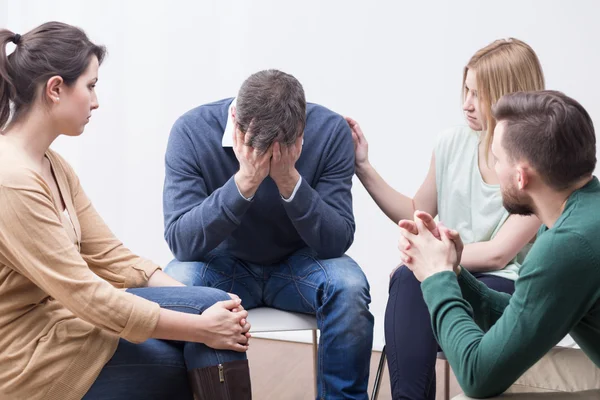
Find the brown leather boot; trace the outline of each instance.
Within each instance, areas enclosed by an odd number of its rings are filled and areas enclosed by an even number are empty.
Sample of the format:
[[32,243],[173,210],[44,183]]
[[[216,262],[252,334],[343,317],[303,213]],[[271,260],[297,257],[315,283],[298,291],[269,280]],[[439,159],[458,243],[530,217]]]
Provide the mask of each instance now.
[[228,362],[214,366],[190,370],[188,374],[195,400],[248,400],[252,399],[250,376],[248,364],[248,360],[238,360],[236,361]]

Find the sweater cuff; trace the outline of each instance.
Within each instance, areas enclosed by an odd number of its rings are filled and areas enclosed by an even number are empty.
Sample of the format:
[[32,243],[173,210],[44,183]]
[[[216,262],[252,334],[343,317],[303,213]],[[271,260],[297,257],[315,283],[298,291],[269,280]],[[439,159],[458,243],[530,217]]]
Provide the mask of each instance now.
[[242,194],[240,188],[239,190],[239,186],[235,183],[235,179],[234,182],[236,185],[236,187],[240,196],[245,200],[249,202],[253,201],[254,195],[251,196],[247,198]]
[[222,207],[227,211],[229,215],[234,217],[239,222],[244,214],[252,203],[251,201],[253,197],[249,199],[244,198],[238,188],[233,175],[221,188],[222,202]]
[[287,199],[282,196],[281,196],[284,201],[289,203],[290,202],[294,199],[297,192],[302,182],[302,177],[300,176],[298,181],[294,188],[294,189],[290,197]]
[[430,312],[448,300],[457,297],[461,298],[462,296],[456,275],[453,271],[443,271],[430,276],[421,283],[421,287],[424,299]]
[[294,220],[301,219],[309,214],[313,205],[314,189],[307,183],[305,179],[300,178],[300,183],[295,190],[295,194],[292,195],[293,201],[283,201],[283,204],[289,217]]
[[130,297],[129,300],[132,304],[132,307],[129,318],[126,325],[119,336],[133,343],[142,343],[151,337],[154,332],[160,316],[160,305],[135,295],[128,293],[122,293],[125,295]]

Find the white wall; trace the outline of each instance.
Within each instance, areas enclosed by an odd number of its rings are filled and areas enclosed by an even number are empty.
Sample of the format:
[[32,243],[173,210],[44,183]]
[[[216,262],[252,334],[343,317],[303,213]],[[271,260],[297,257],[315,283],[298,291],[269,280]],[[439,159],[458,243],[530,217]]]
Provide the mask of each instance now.
[[[414,194],[426,173],[434,137],[442,128],[461,123],[460,92],[462,68],[474,51],[498,38],[512,36],[527,41],[537,52],[545,70],[548,87],[566,92],[584,104],[598,125],[600,120],[600,51],[598,46],[600,3],[595,1],[548,1],[506,0],[502,2],[462,1],[397,2],[393,1],[305,1],[287,2],[273,0],[185,1],[54,1],[0,0],[0,24],[20,34],[52,18],[85,28],[92,40],[107,45],[110,54],[100,71],[100,81],[97,87],[101,106],[81,139],[59,139],[54,147],[74,165],[89,195],[114,232],[132,249],[164,265],[172,258],[163,238],[162,215],[163,158],[170,127],[178,116],[196,105],[234,95],[242,81],[254,71],[273,67],[294,74],[303,83],[309,101],[320,103],[360,121],[370,142],[372,161],[386,179],[402,193]],[[372,311],[376,317],[375,348],[383,344],[383,317],[387,296],[388,273],[399,262],[396,246],[398,235],[395,226],[380,212],[357,180],[354,189],[357,229],[355,243],[349,252],[363,267],[372,285]]]
[[0,3],[0,27],[5,27],[7,23],[7,19],[8,15],[7,14],[8,6],[7,2],[3,1],[1,2]]

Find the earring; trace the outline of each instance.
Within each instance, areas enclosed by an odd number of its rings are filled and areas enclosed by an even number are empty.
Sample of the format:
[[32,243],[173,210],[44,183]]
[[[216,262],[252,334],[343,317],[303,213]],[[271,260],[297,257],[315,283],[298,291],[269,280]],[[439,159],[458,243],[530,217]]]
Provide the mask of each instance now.
[[56,97],[56,101],[59,101],[59,97]]

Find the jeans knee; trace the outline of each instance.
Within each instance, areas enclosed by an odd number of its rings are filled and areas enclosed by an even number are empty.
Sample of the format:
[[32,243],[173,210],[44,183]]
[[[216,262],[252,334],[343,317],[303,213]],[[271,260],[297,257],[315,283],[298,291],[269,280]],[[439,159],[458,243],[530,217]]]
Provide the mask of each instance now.
[[371,300],[370,295],[370,289],[368,281],[362,269],[352,260],[348,256],[341,260],[340,264],[334,269],[335,273],[330,273],[330,296],[335,296],[341,298],[345,304],[351,304],[355,307],[367,308]]
[[202,287],[202,291],[201,295],[204,297],[209,297],[213,299],[215,303],[221,301],[227,301],[232,299],[230,295],[226,292],[222,290],[216,288],[206,287]]
[[202,272],[205,264],[201,262],[181,262],[175,259],[174,259],[165,267],[164,272],[171,277],[187,286],[203,286],[202,277]]
[[366,277],[359,268],[359,273],[338,274],[336,278],[331,281],[330,289],[330,296],[328,299],[329,306],[324,314],[326,319],[338,315],[339,319],[334,318],[340,329],[362,340],[370,345],[372,338],[374,323],[374,317],[369,308],[371,300],[369,285]]

